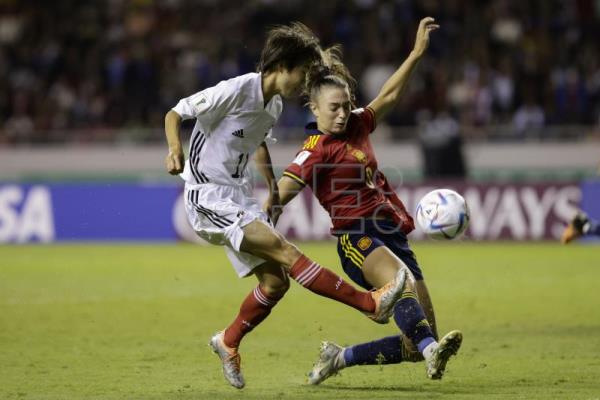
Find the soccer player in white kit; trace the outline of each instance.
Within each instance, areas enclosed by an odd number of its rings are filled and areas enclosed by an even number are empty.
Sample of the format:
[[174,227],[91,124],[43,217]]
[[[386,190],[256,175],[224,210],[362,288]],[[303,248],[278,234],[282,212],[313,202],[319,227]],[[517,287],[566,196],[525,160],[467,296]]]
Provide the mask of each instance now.
[[[404,285],[404,272],[399,273],[394,280],[377,291],[367,292],[359,291],[332,272],[311,260],[273,228],[269,217],[273,207],[279,205],[277,182],[273,173],[266,143],[271,140],[271,129],[282,112],[282,98],[298,95],[304,82],[307,69],[311,63],[321,62],[321,51],[318,40],[308,28],[298,22],[287,26],[279,26],[269,31],[257,72],[243,75],[227,80],[181,100],[165,117],[165,129],[169,150],[165,161],[169,174],[180,174],[185,181],[185,206],[190,223],[199,236],[213,244],[224,246],[228,257],[240,277],[255,275],[259,281],[258,286],[244,299],[238,315],[228,327],[212,337],[209,344],[221,359],[225,378],[233,387],[242,388],[245,383],[241,372],[238,348],[242,337],[263,321],[289,288],[289,276],[314,293],[337,300],[366,314],[376,322],[387,323]],[[258,169],[266,180],[270,194],[263,210],[252,196],[252,186],[246,170],[249,159],[253,154]],[[181,120],[196,118],[191,138],[189,158],[185,162],[180,137]]]

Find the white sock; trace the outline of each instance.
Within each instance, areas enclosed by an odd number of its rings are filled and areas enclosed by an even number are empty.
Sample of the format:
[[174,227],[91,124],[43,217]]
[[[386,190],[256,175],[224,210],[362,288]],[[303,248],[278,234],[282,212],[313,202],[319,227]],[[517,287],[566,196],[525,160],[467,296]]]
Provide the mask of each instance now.
[[334,361],[334,366],[338,369],[342,369],[346,367],[346,365],[344,355],[346,348],[343,349],[343,350],[339,352]]
[[434,352],[437,348],[438,347],[438,343],[434,341],[434,342],[431,343],[424,348],[422,354],[426,360],[429,360]]

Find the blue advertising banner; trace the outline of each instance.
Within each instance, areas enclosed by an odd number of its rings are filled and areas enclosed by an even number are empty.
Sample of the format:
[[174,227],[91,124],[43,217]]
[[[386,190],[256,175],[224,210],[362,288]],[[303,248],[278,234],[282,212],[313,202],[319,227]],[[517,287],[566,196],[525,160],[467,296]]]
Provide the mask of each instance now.
[[13,243],[67,241],[140,240],[173,240],[177,239],[172,218],[172,209],[181,190],[181,186],[161,184],[156,185],[108,183],[110,184],[66,184],[32,185],[8,184],[0,185],[0,242]]
[[581,186],[582,194],[582,199],[581,206],[582,210],[586,212],[590,217],[600,222],[600,180],[597,179],[595,180],[584,181]]

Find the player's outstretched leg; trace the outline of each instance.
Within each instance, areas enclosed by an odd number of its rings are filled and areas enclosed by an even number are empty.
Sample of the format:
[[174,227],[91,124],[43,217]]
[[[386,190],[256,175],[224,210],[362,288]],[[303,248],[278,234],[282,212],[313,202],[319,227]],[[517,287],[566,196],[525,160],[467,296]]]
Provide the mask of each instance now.
[[380,323],[387,323],[393,311],[393,306],[400,296],[404,285],[405,274],[399,272],[391,281],[376,291],[372,292],[359,291],[336,274],[303,255],[297,248],[271,227],[260,221],[254,221],[244,227],[244,236],[241,246],[241,250],[270,261],[276,262],[285,267],[291,277],[303,286],[316,294],[336,300],[352,307],[366,314],[374,321]]
[[399,270],[394,278],[379,289],[371,292],[362,292],[357,290],[336,274],[312,261],[301,254],[290,270],[290,276],[304,287],[322,296],[334,299],[351,306],[361,311],[375,322],[384,324],[389,322],[389,318],[393,314],[394,306],[402,294],[406,277],[406,270]]

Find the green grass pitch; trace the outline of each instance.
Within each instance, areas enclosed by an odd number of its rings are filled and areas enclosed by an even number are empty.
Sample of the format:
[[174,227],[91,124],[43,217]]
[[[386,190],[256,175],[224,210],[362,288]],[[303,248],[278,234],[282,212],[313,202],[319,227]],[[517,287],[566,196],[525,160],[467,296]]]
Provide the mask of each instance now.
[[[315,388],[305,384],[305,375],[316,358],[320,340],[329,339],[345,345],[395,333],[394,325],[381,326],[371,323],[358,312],[304,290],[296,283],[270,317],[243,341],[241,351],[247,387],[240,392],[225,384],[217,359],[208,349],[207,342],[212,333],[226,326],[235,315],[242,299],[255,286],[255,279],[237,279],[221,248],[184,245],[65,245],[0,247],[0,399],[363,399],[555,399],[600,399],[600,250],[597,246],[544,244],[421,243],[414,246],[424,270],[433,297],[441,332],[461,328],[465,338],[460,354],[451,360],[443,381],[427,381],[423,364],[353,367]],[[316,244],[299,244],[308,254],[341,274],[333,242]]]

